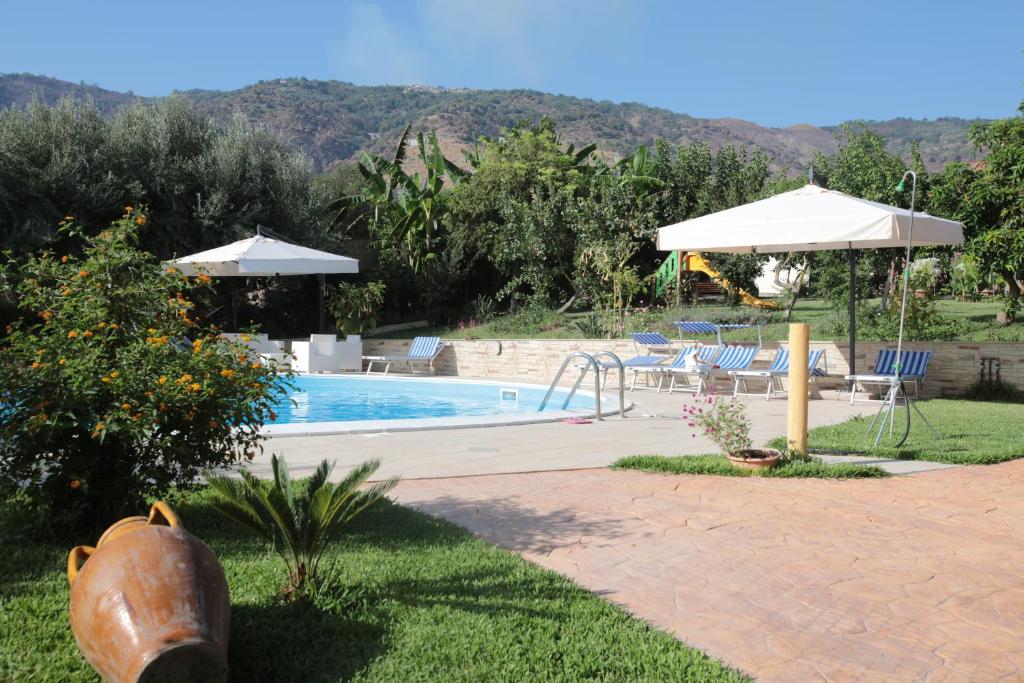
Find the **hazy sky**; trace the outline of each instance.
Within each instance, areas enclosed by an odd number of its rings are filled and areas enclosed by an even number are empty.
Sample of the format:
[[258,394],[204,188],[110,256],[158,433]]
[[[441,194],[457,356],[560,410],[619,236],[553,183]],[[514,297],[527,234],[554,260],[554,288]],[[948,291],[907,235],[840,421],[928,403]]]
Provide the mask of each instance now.
[[526,88],[603,100],[640,102],[702,117],[737,117],[768,125],[829,124],[853,118],[1008,116],[1024,97],[1024,0],[805,1],[577,0],[439,0],[299,2],[252,0],[241,2],[174,0],[154,1],[0,0],[0,72],[32,72],[152,96],[190,88],[233,89],[259,80],[290,76],[340,80],[363,84],[422,84],[484,88]]

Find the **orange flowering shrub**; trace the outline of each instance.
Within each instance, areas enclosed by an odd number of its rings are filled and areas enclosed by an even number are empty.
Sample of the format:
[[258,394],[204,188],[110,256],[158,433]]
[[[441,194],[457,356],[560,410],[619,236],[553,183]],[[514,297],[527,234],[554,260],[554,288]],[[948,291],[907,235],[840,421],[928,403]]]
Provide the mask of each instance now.
[[288,379],[279,377],[274,367],[252,362],[244,345],[223,340],[214,330],[197,323],[189,292],[208,283],[186,278],[135,248],[136,230],[145,223],[144,213],[135,208],[97,237],[88,240],[81,259],[45,253],[5,268],[22,316],[0,336],[0,477],[30,489],[58,510],[88,513],[100,524],[141,507],[146,497],[165,494],[171,486],[189,486],[200,472],[249,458],[260,442],[259,429],[268,418]]

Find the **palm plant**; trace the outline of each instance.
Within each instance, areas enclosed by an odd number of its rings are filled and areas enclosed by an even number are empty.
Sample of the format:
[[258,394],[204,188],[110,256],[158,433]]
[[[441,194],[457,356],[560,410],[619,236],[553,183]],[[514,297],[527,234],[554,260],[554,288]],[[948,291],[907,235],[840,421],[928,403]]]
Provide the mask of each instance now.
[[308,583],[317,586],[320,561],[329,544],[340,536],[346,525],[356,516],[378,501],[399,482],[397,477],[378,482],[363,490],[359,489],[379,467],[379,460],[370,460],[356,467],[338,484],[327,481],[335,465],[323,460],[311,477],[293,483],[284,459],[274,455],[271,460],[273,481],[261,480],[246,470],[240,470],[241,478],[207,475],[207,482],[215,494],[213,505],[220,513],[270,542],[287,567],[290,591],[302,590]]

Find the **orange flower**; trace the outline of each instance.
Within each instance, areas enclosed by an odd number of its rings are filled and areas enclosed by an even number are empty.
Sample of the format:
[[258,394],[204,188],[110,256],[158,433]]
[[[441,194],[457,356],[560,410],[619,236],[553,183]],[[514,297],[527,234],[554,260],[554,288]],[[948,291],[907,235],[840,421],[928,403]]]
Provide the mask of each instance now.
[[152,398],[154,394],[152,391],[147,391],[143,394],[148,398]]
[[89,271],[83,269],[78,272],[78,276],[81,278],[85,278],[89,276]]
[[167,377],[165,376],[160,376],[157,381],[158,381],[158,384],[162,385],[166,383],[167,381]]
[[99,422],[94,426],[93,435],[95,435],[105,430],[105,423],[101,422]]
[[115,378],[119,376],[119,371],[115,371],[117,370],[110,372],[110,377]]
[[258,369],[262,367],[262,363],[258,362],[253,362],[250,366],[254,369]]
[[121,408],[126,411],[131,409],[131,404],[127,403],[123,403],[122,405],[121,403]]
[[93,332],[89,330],[85,330],[82,334],[83,338],[88,338],[93,336]]
[[179,272],[177,268],[171,267],[169,267],[165,269],[165,273],[171,274],[175,274]]
[[70,221],[74,220],[73,216],[68,215],[63,218],[64,221]]
[[60,358],[58,362],[58,365],[63,366],[66,364],[66,359],[62,358]]
[[38,369],[43,366],[42,365],[39,361],[34,361],[31,365],[32,370],[33,369]]
[[229,378],[233,377],[235,375],[235,371],[230,369],[223,369],[219,372],[222,377]]
[[73,479],[69,484],[70,488],[73,490],[77,490],[81,485],[81,481],[77,479]]
[[73,339],[77,337],[78,337],[78,333],[76,330],[72,330],[68,332],[67,337],[69,339]]
[[194,352],[198,352],[202,350],[202,346],[203,344],[202,340],[197,339],[193,342],[192,347]]
[[64,287],[61,291],[62,296],[67,296],[71,294],[72,290],[68,287]]
[[140,214],[136,216],[135,221],[136,225],[142,226],[146,224],[146,219],[144,215]]
[[124,208],[125,214],[131,214],[134,210],[133,206],[127,204]]
[[111,329],[118,329],[119,327],[120,326],[116,323],[111,323],[110,326]]
[[201,390],[203,386],[199,383],[193,383],[189,385],[189,389],[192,391],[197,392]]
[[133,414],[132,417],[133,420],[139,420],[142,416],[142,414],[137,412],[138,413]]
[[62,264],[63,263],[67,263],[69,258],[67,255],[63,255],[60,260]]
[[196,278],[196,283],[204,285],[211,281],[211,278],[204,273],[200,273]]

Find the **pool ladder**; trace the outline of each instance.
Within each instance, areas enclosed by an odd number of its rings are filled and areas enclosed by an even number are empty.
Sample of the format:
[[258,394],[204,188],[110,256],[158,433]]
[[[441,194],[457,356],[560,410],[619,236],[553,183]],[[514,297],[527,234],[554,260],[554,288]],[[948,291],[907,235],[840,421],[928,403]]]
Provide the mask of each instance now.
[[593,368],[595,379],[595,416],[598,421],[603,421],[601,405],[601,376],[603,368],[597,361],[597,357],[607,357],[613,360],[619,371],[619,413],[622,418],[626,417],[625,411],[624,396],[625,368],[621,360],[616,354],[609,351],[603,351],[593,354],[582,352],[574,352],[568,355],[563,362],[539,407],[538,412],[543,411],[559,383],[564,372],[573,359],[583,359],[584,363],[577,366],[580,372],[562,404],[561,409],[565,410],[581,384],[584,377],[589,369]]

